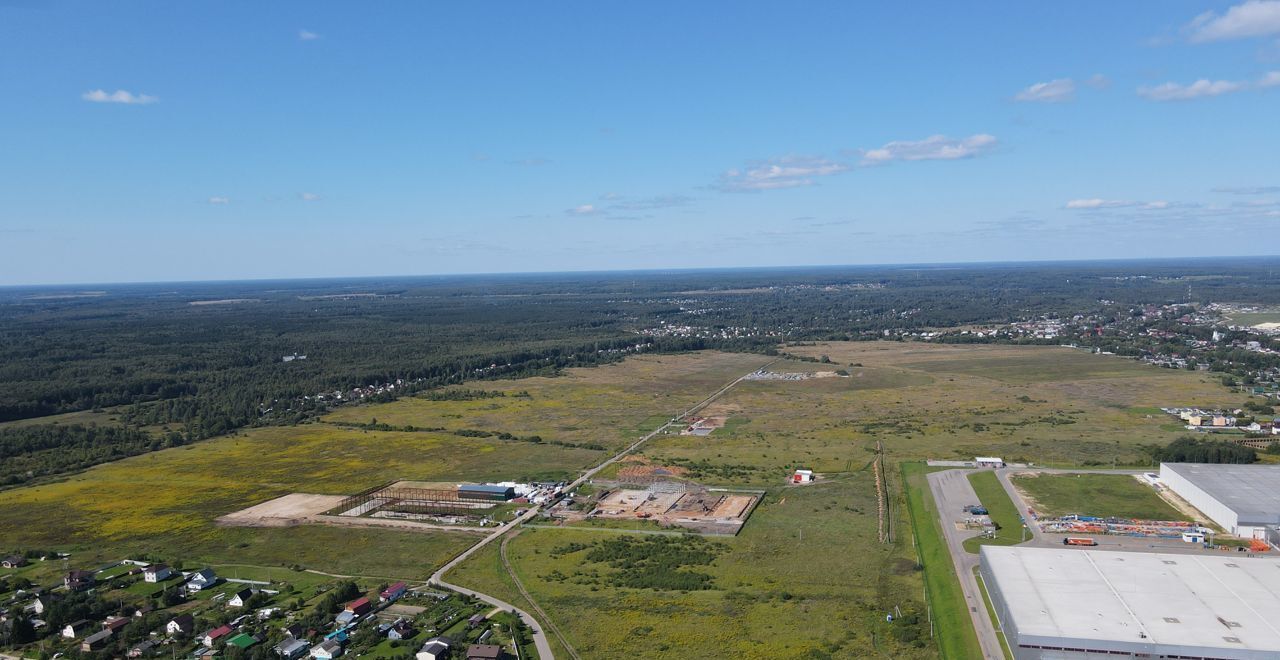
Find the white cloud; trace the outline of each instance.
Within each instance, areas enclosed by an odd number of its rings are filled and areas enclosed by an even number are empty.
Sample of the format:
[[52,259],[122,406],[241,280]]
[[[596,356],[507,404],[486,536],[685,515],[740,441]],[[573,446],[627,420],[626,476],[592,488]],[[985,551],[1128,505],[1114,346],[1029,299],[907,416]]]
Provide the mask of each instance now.
[[212,196],[208,198],[208,203],[212,205],[225,205],[230,203],[230,199],[225,196]]
[[1212,11],[1200,15],[1187,26],[1192,42],[1200,43],[1268,36],[1280,34],[1280,0],[1248,0],[1241,4],[1230,7],[1222,16]]
[[304,41],[308,41],[320,39],[321,35],[318,34],[305,29],[300,29],[298,32],[298,36],[299,40]]
[[1137,91],[1139,95],[1154,101],[1175,101],[1217,96],[1241,91],[1247,88],[1247,84],[1242,82],[1221,80],[1215,81],[1200,79],[1188,85],[1171,82],[1164,83],[1154,87],[1140,87]]
[[298,194],[301,200],[306,202],[317,201],[321,199],[321,196],[318,194],[310,192],[302,192]]
[[1095,74],[1083,82],[1085,84],[1095,89],[1104,90],[1109,88],[1111,84],[1111,81],[1106,75],[1100,74]]
[[1045,82],[1036,83],[1022,90],[1015,95],[1014,99],[1023,102],[1034,102],[1057,103],[1074,100],[1076,88],[1075,82],[1069,78],[1064,78]]
[[842,173],[850,169],[848,164],[813,156],[787,156],[785,157],[750,163],[744,169],[732,169],[725,172],[715,187],[725,192],[748,192],[809,186],[814,184],[813,178]]
[[[695,201],[693,197],[677,194],[670,194],[629,200],[623,199],[612,205],[611,209],[632,211],[641,210],[652,210],[669,208],[688,205]],[[615,196],[612,200],[619,200],[621,197]]]
[[988,152],[996,145],[998,139],[988,134],[977,134],[967,138],[953,139],[940,135],[935,135],[920,141],[900,141],[890,142],[880,148],[862,152],[862,164],[866,165],[887,163],[898,160],[907,161],[932,160],[951,160],[969,158]]
[[602,210],[591,204],[583,204],[569,209],[568,208],[565,212],[570,215],[583,216],[595,215],[601,213]]
[[137,104],[141,105],[154,103],[159,101],[158,97],[144,94],[134,94],[125,90],[118,90],[109,93],[101,89],[96,89],[82,94],[82,99],[92,102],[99,103]]
[[1153,201],[1142,204],[1140,208],[1147,210],[1161,210],[1170,208],[1171,204],[1167,201],[1162,200]]
[[1113,208],[1130,207],[1138,204],[1135,202],[1124,200],[1110,200],[1098,198],[1088,198],[1071,200],[1066,203],[1065,208],[1075,210],[1087,210],[1109,208]]
[[1141,87],[1136,91],[1139,95],[1154,101],[1178,101],[1217,96],[1249,90],[1264,89],[1280,85],[1280,71],[1273,71],[1265,74],[1255,81],[1234,81],[1201,79],[1187,85],[1171,82],[1167,82],[1154,87]]
[[1235,187],[1223,187],[1213,188],[1211,192],[1220,193],[1225,193],[1243,195],[1254,195],[1275,193],[1280,192],[1280,186],[1237,186]]

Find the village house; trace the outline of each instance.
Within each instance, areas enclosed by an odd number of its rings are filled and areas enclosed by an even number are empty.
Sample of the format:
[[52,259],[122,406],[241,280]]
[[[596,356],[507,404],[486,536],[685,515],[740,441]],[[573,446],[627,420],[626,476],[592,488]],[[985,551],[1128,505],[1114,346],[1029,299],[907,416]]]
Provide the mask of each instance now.
[[304,629],[302,625],[298,623],[295,623],[281,628],[281,631],[288,637],[300,639],[304,638]]
[[187,591],[197,592],[203,589],[216,585],[218,581],[216,574],[212,569],[204,568],[191,574],[186,584]]
[[240,633],[227,640],[227,645],[236,647],[242,650],[246,650],[262,641],[255,636],[244,633]]
[[143,569],[144,580],[149,583],[157,583],[168,579],[172,574],[171,568],[164,564],[153,564]]
[[95,586],[95,575],[92,571],[72,570],[67,573],[64,577],[64,586],[71,591],[81,591]]
[[219,641],[231,634],[232,630],[230,626],[226,625],[222,625],[209,631],[202,636],[200,640],[203,645],[211,648]]
[[412,638],[417,634],[417,630],[413,628],[412,623],[401,620],[391,626],[387,633],[387,639],[398,640]]
[[0,567],[9,569],[18,568],[27,565],[28,561],[25,557],[16,555],[7,557],[0,561]]
[[466,655],[466,660],[501,660],[504,654],[501,646],[488,644],[473,644],[468,647]]
[[400,581],[389,586],[380,593],[380,602],[388,602],[393,601],[403,596],[407,588],[407,583]]
[[285,660],[295,660],[307,654],[311,645],[304,639],[298,639],[291,637],[287,637],[275,646],[275,653]]
[[244,607],[249,600],[251,599],[255,592],[250,588],[244,588],[236,593],[228,602],[228,607]]
[[169,621],[166,626],[166,634],[171,637],[181,635],[191,634],[194,629],[194,617],[190,614],[182,614]]
[[56,594],[50,593],[39,595],[32,603],[30,608],[36,615],[43,615],[59,598]]
[[82,642],[81,647],[81,652],[91,652],[101,650],[108,642],[112,636],[112,630],[103,630],[85,638]]
[[448,657],[450,645],[450,640],[442,637],[436,637],[426,641],[421,649],[416,653],[416,660],[441,660]]
[[124,627],[130,622],[130,618],[118,616],[109,616],[103,621],[102,626],[104,630],[108,630],[114,633]]
[[129,658],[138,658],[148,656],[154,654],[156,649],[159,645],[158,641],[148,639],[130,648],[127,654]]
[[78,637],[85,633],[93,624],[89,621],[82,619],[69,623],[62,629],[62,637],[73,639]]
[[317,660],[332,660],[335,658],[340,657],[343,653],[342,645],[335,640],[330,639],[320,643],[310,649],[310,655]]

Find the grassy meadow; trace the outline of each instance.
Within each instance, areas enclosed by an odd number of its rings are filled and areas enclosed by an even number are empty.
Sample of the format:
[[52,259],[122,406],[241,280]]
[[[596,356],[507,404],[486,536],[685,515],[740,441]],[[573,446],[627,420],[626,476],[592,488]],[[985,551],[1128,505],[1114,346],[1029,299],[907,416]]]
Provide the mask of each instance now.
[[[876,501],[870,470],[821,485],[780,489],[768,495],[739,536],[711,540],[724,549],[709,567],[696,567],[714,576],[714,587],[706,590],[666,591],[620,587],[608,583],[609,567],[583,561],[582,553],[556,554],[569,545],[599,542],[605,533],[568,529],[527,529],[509,543],[508,556],[524,584],[582,657],[605,658],[638,657],[868,657],[879,652],[894,658],[932,657],[927,622],[899,626],[903,638],[918,636],[919,644],[899,639],[884,618],[895,606],[924,620],[923,586],[909,535],[893,544],[880,544],[876,538]],[[493,551],[469,562],[449,579],[521,602]]]
[[408,397],[391,403],[340,408],[324,418],[334,424],[367,424],[372,420],[392,426],[506,432],[522,437],[538,435],[546,442],[559,442],[576,446],[599,446],[616,452],[736,378],[766,364],[771,358],[755,354],[705,352],[688,354],[632,357],[625,362],[584,369],[570,369],[560,376],[471,383],[461,387],[503,392],[508,396],[470,400],[438,401]]
[[1040,515],[1053,517],[1072,514],[1155,520],[1188,520],[1183,514],[1163,500],[1151,487],[1128,475],[1084,474],[1028,474],[1013,476],[1012,482]]

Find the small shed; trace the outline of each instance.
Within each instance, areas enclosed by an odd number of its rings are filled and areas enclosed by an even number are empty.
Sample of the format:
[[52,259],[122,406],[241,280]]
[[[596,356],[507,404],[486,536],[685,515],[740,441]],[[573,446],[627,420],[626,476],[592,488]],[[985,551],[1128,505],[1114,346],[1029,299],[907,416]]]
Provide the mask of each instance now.
[[975,464],[981,468],[1001,468],[1005,467],[1005,463],[1001,457],[975,457]]

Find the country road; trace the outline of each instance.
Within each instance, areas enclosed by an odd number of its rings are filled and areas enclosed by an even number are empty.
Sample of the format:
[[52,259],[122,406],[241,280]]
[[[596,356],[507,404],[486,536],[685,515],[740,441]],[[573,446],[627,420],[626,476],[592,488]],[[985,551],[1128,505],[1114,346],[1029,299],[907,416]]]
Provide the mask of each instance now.
[[[529,628],[541,660],[555,660],[544,630],[538,620],[527,612],[495,597],[446,582],[444,576],[484,547],[542,513],[542,506],[532,507],[516,519],[505,524],[438,569],[429,579],[429,584],[450,589],[479,599],[485,602],[508,611],[514,611]],[[682,420],[713,402],[742,381],[751,373],[769,366],[778,360],[774,359],[737,378],[641,438],[610,458],[590,469],[564,488],[564,492],[573,491],[602,470],[636,450],[649,440],[674,426],[683,424]]]

